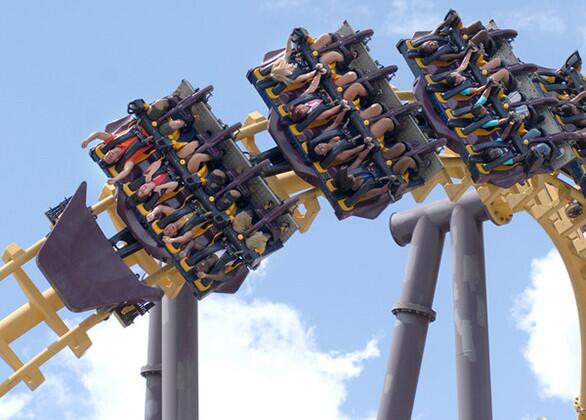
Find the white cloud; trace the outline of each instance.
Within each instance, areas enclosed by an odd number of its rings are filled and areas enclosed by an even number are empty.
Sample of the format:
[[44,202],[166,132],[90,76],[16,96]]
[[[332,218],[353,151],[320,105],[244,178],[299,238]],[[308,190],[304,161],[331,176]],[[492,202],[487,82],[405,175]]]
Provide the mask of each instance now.
[[259,266],[256,270],[250,272],[247,277],[244,283],[238,293],[244,296],[251,296],[253,293],[256,286],[257,282],[264,280],[267,276],[269,267],[269,262],[270,258],[264,258],[261,262]]
[[516,300],[514,310],[518,328],[528,333],[529,338],[524,355],[538,381],[540,394],[544,397],[555,397],[565,400],[573,400],[579,391],[580,349],[579,330],[576,306],[571,284],[563,263],[557,251],[553,250],[544,257],[532,261],[531,284]]
[[30,394],[16,393],[17,394],[7,395],[0,399],[0,420],[9,420],[13,419],[17,416],[22,419],[27,418],[31,418],[29,413],[27,413],[26,407],[32,397]]
[[552,9],[544,10],[537,10],[534,8],[528,8],[513,12],[509,12],[500,16],[496,20],[497,25],[502,28],[509,27],[519,31],[527,29],[536,34],[549,33],[563,34],[566,30],[566,25],[564,19],[558,15],[556,11]]
[[[249,304],[237,299],[206,302],[202,324],[208,327],[202,331],[201,354],[201,416],[206,419],[246,418],[263,419],[274,419],[277,412],[279,419],[345,419],[340,407],[346,396],[346,381],[361,374],[363,360],[379,356],[376,341],[371,341],[362,350],[346,353],[323,352],[318,349],[314,336],[314,330],[304,325],[298,312],[286,305],[255,300]],[[229,396],[230,404],[221,404],[224,397]]]
[[418,31],[433,30],[442,20],[442,15],[433,2],[428,0],[418,0],[414,1],[404,0],[392,0],[386,24],[386,32],[391,35],[405,35],[412,36],[414,32]]
[[91,334],[93,345],[85,356],[80,360],[73,360],[67,365],[77,371],[81,382],[87,393],[89,398],[87,402],[90,406],[91,419],[100,420],[120,418],[131,419],[143,418],[145,387],[145,381],[140,375],[140,369],[146,362],[146,352],[148,317],[140,317],[132,327],[122,328],[117,321],[113,319],[97,327]]
[[[288,419],[344,420],[349,418],[342,410],[348,381],[360,375],[365,361],[379,356],[378,339],[372,339],[362,349],[348,352],[323,351],[319,349],[313,328],[305,325],[299,312],[285,304],[256,300],[250,302],[231,296],[211,297],[200,304],[200,417],[209,420],[223,420],[229,418],[237,418],[261,420]],[[33,394],[15,394],[2,400],[0,412],[21,418],[29,413],[35,418],[104,420],[113,418],[142,419],[144,406],[144,380],[138,373],[146,361],[146,349],[147,317],[142,317],[131,327],[124,329],[114,320],[104,323],[90,332],[94,344],[83,359],[78,360],[66,352],[58,359],[57,368],[46,369],[47,382]],[[370,417],[372,413],[366,413],[361,417]]]

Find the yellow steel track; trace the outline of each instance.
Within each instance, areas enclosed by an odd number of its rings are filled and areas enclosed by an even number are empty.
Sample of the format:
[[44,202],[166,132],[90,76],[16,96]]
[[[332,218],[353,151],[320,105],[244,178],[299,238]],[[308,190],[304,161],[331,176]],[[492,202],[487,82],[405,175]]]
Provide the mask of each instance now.
[[[476,189],[495,223],[502,225],[510,222],[514,213],[524,211],[531,215],[546,232],[562,257],[572,283],[579,315],[581,342],[581,383],[579,395],[574,402],[579,420],[586,420],[586,346],[586,242],[581,227],[586,224],[586,212],[572,220],[565,213],[566,206],[574,199],[586,205],[580,191],[552,174],[534,176],[523,185],[516,185],[507,189],[485,184],[477,185],[472,182],[467,167],[457,155],[447,153],[440,156],[445,167],[431,182],[413,192],[414,200],[422,202],[436,186],[440,185],[451,200],[457,200],[471,187]],[[33,391],[45,380],[39,368],[52,357],[68,346],[77,357],[81,357],[92,344],[86,332],[111,315],[108,311],[96,311],[74,328],[69,329],[57,312],[64,306],[54,290],[50,288],[41,293],[21,267],[36,256],[44,241],[43,239],[24,250],[12,243],[6,247],[3,257],[5,263],[0,269],[0,282],[11,275],[16,279],[27,298],[28,302],[0,321],[0,356],[15,372],[0,385],[0,398],[22,381]],[[290,172],[268,178],[268,183],[281,199],[298,196],[301,205],[293,213],[302,233],[308,230],[320,209],[318,198],[322,193]],[[172,298],[176,296],[183,284],[183,280],[172,266],[162,267],[142,250],[124,260],[129,266],[138,265],[148,273],[145,283],[161,287],[167,296]],[[10,343],[43,321],[57,334],[59,338],[25,364],[10,347]],[[247,116],[237,138],[253,156],[260,153],[255,141],[255,135],[267,129],[267,121],[259,112],[253,112]],[[98,203],[91,207],[93,214],[107,212],[118,230],[124,228],[124,224],[116,213],[114,189],[109,186],[104,188]]]

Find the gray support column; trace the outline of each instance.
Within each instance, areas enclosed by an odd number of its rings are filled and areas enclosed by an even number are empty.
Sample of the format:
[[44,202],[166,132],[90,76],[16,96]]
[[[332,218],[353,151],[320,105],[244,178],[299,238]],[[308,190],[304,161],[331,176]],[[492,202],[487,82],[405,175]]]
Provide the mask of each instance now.
[[487,308],[486,282],[482,222],[477,220],[467,209],[457,206],[453,211],[451,219],[451,230],[453,265],[453,291],[458,392],[459,420],[491,420],[492,418]]
[[162,363],[163,375],[162,382],[163,416],[163,420],[198,420],[198,375],[197,300],[186,284],[175,299],[163,298],[162,325]]
[[147,363],[141,370],[141,374],[146,380],[145,411],[145,420],[162,420],[162,397],[161,356],[162,335],[161,322],[161,304],[159,301],[149,312],[149,325],[147,355]]
[[443,245],[444,235],[436,224],[432,223],[428,217],[424,215],[417,220],[411,239],[412,249],[408,260],[400,303],[394,306],[393,311],[397,318],[392,341],[377,420],[410,420],[413,408],[416,390],[429,323],[435,319],[435,313],[431,308],[435,292],[439,267]]

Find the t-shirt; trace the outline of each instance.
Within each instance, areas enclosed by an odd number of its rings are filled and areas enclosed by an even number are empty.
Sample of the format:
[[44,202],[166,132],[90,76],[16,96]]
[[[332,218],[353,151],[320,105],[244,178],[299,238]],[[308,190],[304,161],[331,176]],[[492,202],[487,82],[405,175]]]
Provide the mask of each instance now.
[[[134,142],[138,140],[138,136],[134,136],[130,138],[117,145],[116,148],[121,149],[123,155],[129,147],[131,147]],[[134,163],[140,156],[152,147],[148,145],[139,149],[133,154],[124,161]],[[124,135],[131,129],[130,128],[118,133],[111,133],[109,137],[104,142],[106,145],[120,136]],[[142,133],[146,135],[146,133],[141,129]]]

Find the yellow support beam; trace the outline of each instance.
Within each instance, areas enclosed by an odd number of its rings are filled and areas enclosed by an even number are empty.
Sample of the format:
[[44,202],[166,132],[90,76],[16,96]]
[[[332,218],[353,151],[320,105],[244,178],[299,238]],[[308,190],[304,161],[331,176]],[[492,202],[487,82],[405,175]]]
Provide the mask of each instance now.
[[6,380],[0,384],[0,398],[22,381],[26,382],[28,378],[34,377],[39,371],[40,366],[41,366],[66,347],[71,345],[81,337],[87,335],[87,331],[108,317],[110,313],[95,313],[87,318],[78,325],[69,331],[38,354],[28,362],[19,368]]
[[[0,356],[15,372],[22,368],[24,364],[4,339],[0,335]],[[26,373],[22,375],[21,379],[30,390],[35,390],[45,379],[43,375],[38,368],[34,369],[31,368],[26,371]],[[0,389],[0,396],[3,395]]]
[[[45,300],[42,294],[22,268],[17,268],[13,274],[31,306],[42,316],[42,320],[59,336],[63,335],[68,332],[68,328],[63,321],[58,315],[56,310],[51,307]],[[71,343],[71,350],[79,359],[91,345],[89,337],[85,336],[76,341]],[[7,247],[2,259],[6,262],[10,261],[15,257],[24,252],[20,247],[13,243]]]
[[[8,344],[17,339],[43,321],[43,315],[36,308],[32,307],[30,303],[26,303],[4,318],[0,320],[0,335]],[[63,308],[64,304],[57,295],[53,288],[49,288],[42,293],[44,300],[49,308],[56,312]]]
[[37,255],[40,249],[45,242],[47,238],[42,238],[31,246],[25,250],[16,257],[5,264],[0,268],[0,281],[4,279],[11,274],[18,268],[25,264]]

